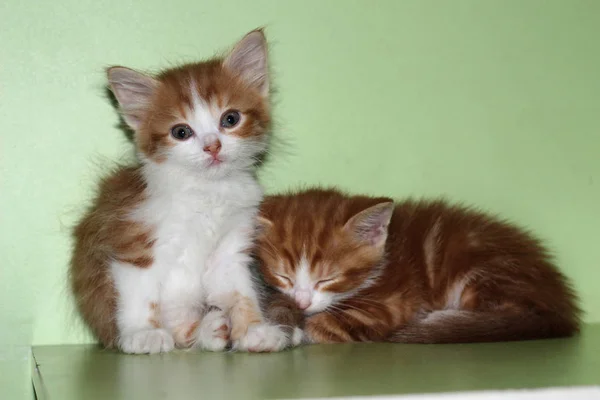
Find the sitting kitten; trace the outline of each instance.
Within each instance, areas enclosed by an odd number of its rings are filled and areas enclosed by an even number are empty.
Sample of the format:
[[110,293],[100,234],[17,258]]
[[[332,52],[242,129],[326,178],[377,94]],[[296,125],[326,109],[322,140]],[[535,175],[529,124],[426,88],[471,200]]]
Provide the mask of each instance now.
[[[580,312],[575,295],[566,279],[553,264],[548,253],[537,240],[514,226],[467,208],[449,205],[442,201],[405,201],[395,205],[391,199],[360,196],[349,197],[335,190],[315,189],[291,194],[267,197],[261,207],[262,232],[256,248],[257,261],[265,281],[294,300],[305,315],[304,330],[307,342],[319,343],[366,341],[381,341],[415,343],[444,343],[506,341],[568,336],[578,332]],[[285,314],[278,301],[269,306],[275,309],[274,320]],[[283,318],[280,323],[291,323]]]
[[255,351],[278,351],[287,345],[288,337],[279,327],[267,324],[259,307],[249,268],[249,251],[253,242],[257,209],[262,197],[262,191],[253,174],[256,158],[266,149],[269,114],[266,40],[261,30],[246,35],[224,59],[215,59],[168,70],[154,77],[121,67],[109,68],[108,78],[125,120],[134,133],[140,164],[121,168],[103,180],[93,206],[74,230],[75,247],[70,270],[71,283],[79,311],[93,332],[105,347],[117,347],[127,353],[150,353],[171,351],[175,346],[185,348],[193,346],[216,351],[225,349],[231,340],[233,349]]

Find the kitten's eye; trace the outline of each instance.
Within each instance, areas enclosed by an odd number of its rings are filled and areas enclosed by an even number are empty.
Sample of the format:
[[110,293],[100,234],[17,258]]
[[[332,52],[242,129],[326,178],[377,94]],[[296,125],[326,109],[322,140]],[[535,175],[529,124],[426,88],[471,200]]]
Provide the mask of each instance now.
[[315,285],[314,284],[315,289],[317,289],[325,285],[334,281],[336,279],[334,278],[329,278],[331,279],[326,279],[317,281]]
[[237,125],[240,120],[241,117],[239,112],[235,110],[229,110],[222,115],[220,123],[222,127],[227,128],[231,128]]
[[183,141],[188,139],[195,134],[194,133],[194,132],[189,126],[182,124],[178,125],[175,125],[171,130],[171,134],[175,139]]
[[278,274],[274,274],[278,277],[287,283],[291,286],[294,286],[294,284],[292,280],[288,277],[284,275]]

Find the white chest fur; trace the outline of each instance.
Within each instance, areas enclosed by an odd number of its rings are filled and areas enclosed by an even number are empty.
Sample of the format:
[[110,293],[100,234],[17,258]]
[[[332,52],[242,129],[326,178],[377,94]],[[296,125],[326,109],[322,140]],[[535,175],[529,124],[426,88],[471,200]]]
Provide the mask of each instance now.
[[241,225],[251,224],[262,196],[262,189],[250,174],[238,175],[217,180],[206,180],[190,174],[183,174],[179,171],[165,175],[163,171],[159,174],[148,174],[148,197],[135,213],[134,218],[154,228],[155,245],[153,249],[155,273],[160,275],[162,291],[169,291],[168,285],[174,284],[179,288],[182,283],[178,282],[182,278],[195,289],[205,293],[203,276],[210,267],[208,263],[220,240],[225,234]]
[[152,250],[153,262],[147,269],[113,261],[111,268],[119,297],[117,319],[121,332],[136,331],[147,328],[155,316],[155,307],[160,307],[160,324],[167,328],[172,328],[196,318],[211,296],[222,296],[232,292],[252,293],[252,286],[243,251],[251,246],[253,235],[252,228],[259,203],[262,198],[262,190],[252,175],[246,173],[215,180],[209,180],[177,170],[169,171],[166,167],[159,171],[150,168],[144,171],[147,183],[146,198],[131,215],[132,219],[147,226],[152,230],[155,241]]

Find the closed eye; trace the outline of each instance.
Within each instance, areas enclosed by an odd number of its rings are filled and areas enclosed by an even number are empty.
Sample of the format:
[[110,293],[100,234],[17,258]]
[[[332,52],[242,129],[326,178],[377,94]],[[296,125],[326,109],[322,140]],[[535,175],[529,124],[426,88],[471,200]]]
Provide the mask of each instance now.
[[323,286],[333,282],[336,279],[334,278],[328,278],[330,279],[325,279],[317,281],[315,285],[314,284],[315,289],[318,289]]
[[275,274],[275,275],[286,283],[290,285],[290,286],[294,286],[294,284],[292,280],[287,276],[279,274]]

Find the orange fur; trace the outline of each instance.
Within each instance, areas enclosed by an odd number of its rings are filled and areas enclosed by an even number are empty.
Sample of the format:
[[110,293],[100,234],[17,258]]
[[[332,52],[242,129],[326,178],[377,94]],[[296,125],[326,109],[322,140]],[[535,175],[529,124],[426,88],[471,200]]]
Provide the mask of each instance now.
[[196,333],[198,328],[200,324],[200,319],[192,322],[188,323],[181,324],[173,328],[173,336],[175,343],[178,348],[188,348],[192,346],[196,341]]
[[209,104],[224,104],[235,105],[236,109],[250,118],[244,120],[243,124],[230,133],[240,137],[249,137],[262,135],[270,123],[269,109],[264,97],[256,90],[250,87],[243,81],[239,79],[228,69],[224,67],[221,58],[201,63],[191,64],[165,71],[156,78],[162,83],[155,92],[153,101],[143,114],[146,122],[140,126],[139,133],[136,137],[138,148],[149,157],[159,162],[162,158],[161,150],[172,145],[170,138],[170,128],[179,121],[184,120],[187,114],[191,112],[193,103],[189,93],[190,80],[194,81],[198,89],[199,98]]
[[[389,203],[392,199],[361,196],[348,196],[338,191],[314,189],[286,195],[272,196],[265,199],[261,212],[262,233],[257,243],[256,254],[265,282],[282,291],[291,287],[276,274],[293,276],[302,256],[308,260],[312,282],[335,276],[323,287],[314,289],[333,294],[350,294],[319,313],[306,315],[305,332],[312,341],[321,343],[359,341],[393,341],[427,343],[498,341],[568,336],[578,332],[580,312],[575,294],[566,278],[554,265],[546,249],[534,237],[513,225],[469,208],[450,205],[443,201],[402,201],[395,206],[387,232],[385,246],[380,248],[349,233],[347,226],[353,224],[353,218],[365,212],[377,215],[377,205]],[[378,267],[382,269],[372,284],[359,289]],[[376,240],[378,232],[354,230]]]
[[230,336],[233,341],[237,340],[244,336],[251,325],[261,323],[262,319],[261,313],[260,311],[252,300],[238,294],[234,294],[234,302],[230,312],[230,315],[232,328]]
[[152,314],[150,318],[150,324],[155,328],[161,328],[162,326],[161,322],[160,321],[161,317],[160,306],[159,304],[155,302],[150,302],[150,307]]
[[[69,271],[71,288],[75,298],[77,309],[92,332],[106,348],[117,346],[118,333],[116,318],[118,294],[114,286],[108,263],[114,260],[129,264],[134,268],[150,268],[154,261],[153,248],[156,241],[153,227],[132,221],[131,214],[147,197],[146,186],[140,164],[118,168],[103,179],[92,205],[73,231],[74,248]],[[264,91],[267,83],[257,87],[242,77],[243,72],[227,66],[228,58],[216,58],[207,61],[185,65],[165,71],[155,76],[147,76],[122,67],[113,67],[108,70],[109,81],[116,96],[131,96],[141,92],[149,96],[130,108],[122,107],[121,111],[125,120],[135,131],[134,139],[138,151],[155,162],[161,162],[166,149],[172,146],[171,128],[182,121],[192,109],[191,89],[200,101],[236,108],[244,117],[238,126],[222,133],[245,138],[265,137],[270,121],[268,97]],[[149,323],[155,327],[161,326],[160,308],[155,307]],[[248,306],[247,315],[244,320],[244,324],[256,319]],[[131,76],[135,76],[136,89],[127,91]],[[182,336],[184,341],[189,339],[189,326]],[[238,328],[245,331],[246,324]]]
[[78,308],[85,321],[104,346],[109,348],[116,345],[117,331],[115,318],[117,293],[108,270],[108,260],[112,257],[118,259],[125,259],[133,261],[140,267],[147,267],[147,260],[152,258],[151,246],[152,242],[152,229],[127,220],[128,212],[144,198],[145,185],[137,167],[121,168],[101,182],[99,193],[94,205],[74,230],[75,248],[71,262],[70,275],[71,287],[75,295]]

